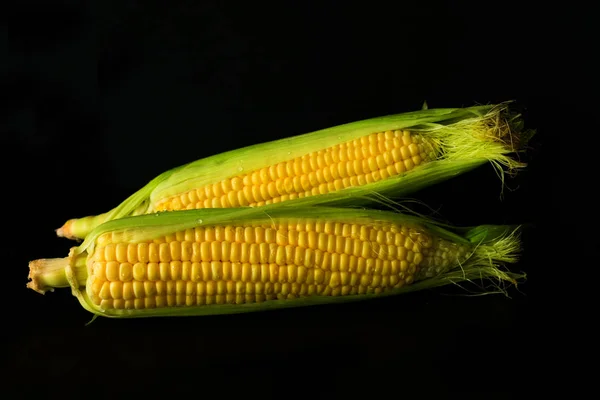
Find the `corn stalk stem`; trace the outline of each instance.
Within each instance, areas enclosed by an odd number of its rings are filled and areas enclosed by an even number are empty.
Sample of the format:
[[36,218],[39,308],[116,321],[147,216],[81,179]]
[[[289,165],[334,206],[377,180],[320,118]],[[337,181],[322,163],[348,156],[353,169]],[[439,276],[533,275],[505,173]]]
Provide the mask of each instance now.
[[76,257],[74,261],[74,253],[73,252],[67,257],[62,258],[40,259],[29,262],[29,276],[30,282],[28,282],[27,287],[43,295],[48,291],[54,291],[55,288],[66,288],[70,286],[65,271],[68,266],[72,265],[76,266],[73,268],[77,281],[81,284],[85,284],[87,277],[87,270],[85,267],[85,257]]

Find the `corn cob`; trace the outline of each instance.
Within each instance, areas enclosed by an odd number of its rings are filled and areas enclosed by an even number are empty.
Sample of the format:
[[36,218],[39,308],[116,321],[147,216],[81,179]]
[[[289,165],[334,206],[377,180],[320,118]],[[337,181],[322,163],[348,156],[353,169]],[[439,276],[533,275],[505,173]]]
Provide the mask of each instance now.
[[496,264],[515,262],[519,246],[518,236],[505,227],[485,226],[469,229],[446,229],[424,218],[386,211],[325,207],[283,207],[275,205],[258,208],[208,209],[170,212],[124,218],[107,222],[95,228],[79,247],[73,247],[67,258],[31,261],[28,287],[41,293],[56,287],[69,287],[85,309],[97,315],[112,317],[127,317],[201,315],[248,312],[276,308],[356,300],[417,290],[478,278],[492,277],[513,282],[519,275],[500,271]]
[[369,202],[374,193],[392,197],[402,196],[490,162],[502,173],[505,166],[510,172],[525,165],[510,157],[510,153],[517,151],[527,137],[521,130],[522,122],[519,115],[513,115],[506,104],[452,109],[430,109],[360,121],[294,137],[247,147],[202,159],[166,172],[158,176],[111,211],[99,215],[70,220],[57,230],[58,236],[81,240],[96,226],[103,222],[128,216],[165,211],[206,208],[252,207],[281,202],[300,205],[310,198],[310,204],[340,206]]

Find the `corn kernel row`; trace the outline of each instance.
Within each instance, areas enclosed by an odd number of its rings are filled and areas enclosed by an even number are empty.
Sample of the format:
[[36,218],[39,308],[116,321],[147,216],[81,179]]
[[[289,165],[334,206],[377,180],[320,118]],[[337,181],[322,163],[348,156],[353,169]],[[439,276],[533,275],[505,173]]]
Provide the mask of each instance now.
[[435,159],[433,145],[417,134],[397,130],[371,134],[350,142],[337,145],[245,174],[226,179],[219,182],[163,199],[154,206],[157,211],[205,208],[217,208],[247,206],[258,206],[336,191],[353,186],[361,186],[409,171],[422,163]]
[[129,263],[114,263],[93,262],[92,273],[95,279],[112,282],[124,282],[135,281],[139,282],[172,281],[206,281],[224,279],[244,282],[293,281],[297,279],[301,282],[313,279],[319,280],[319,274],[340,273],[343,279],[353,273],[359,274],[388,276],[395,275],[409,271],[412,275],[423,259],[419,257],[412,261],[360,259],[354,264],[340,264],[334,263],[309,266],[290,264],[279,265],[274,263],[266,264],[235,263],[218,261],[206,262],[189,262],[151,263],[147,264],[137,263],[132,269]]
[[161,297],[173,301],[177,298],[182,299],[186,298],[191,301],[200,297],[223,295],[233,296],[248,295],[256,296],[261,295],[274,295],[286,298],[290,295],[297,296],[318,295],[339,295],[373,293],[377,293],[394,288],[398,288],[413,281],[413,275],[402,273],[402,277],[395,275],[389,276],[341,273],[328,273],[320,270],[320,274],[315,274],[315,278],[303,281],[299,280],[292,282],[285,281],[249,282],[219,280],[204,282],[179,281],[135,282],[110,282],[97,280],[91,285],[90,296],[93,302],[98,305],[107,300],[121,300],[132,305],[134,301]]
[[[253,294],[231,293],[195,295],[178,294],[160,295],[131,299],[101,299],[94,302],[103,309],[147,309],[180,306],[197,306],[215,304],[243,304],[273,300],[294,299],[303,296],[319,295],[326,296],[340,296],[362,294],[378,294],[391,289],[386,287],[375,287],[361,285],[354,287],[347,285],[334,288],[323,284],[303,284],[296,287],[290,284],[288,289],[283,283],[281,287],[273,286],[272,293],[268,294],[260,293]],[[403,287],[404,282],[399,281],[393,288]]]

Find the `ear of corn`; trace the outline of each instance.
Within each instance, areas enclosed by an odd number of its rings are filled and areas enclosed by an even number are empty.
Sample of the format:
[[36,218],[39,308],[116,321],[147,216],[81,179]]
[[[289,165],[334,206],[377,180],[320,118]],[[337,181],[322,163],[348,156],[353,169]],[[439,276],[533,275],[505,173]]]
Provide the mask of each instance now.
[[111,211],[100,215],[69,220],[56,232],[59,236],[82,239],[96,226],[103,222],[128,216],[164,211],[205,208],[252,207],[287,201],[291,205],[318,204],[332,206],[366,203],[374,193],[391,197],[402,196],[468,171],[490,161],[502,175],[504,167],[511,171],[524,165],[509,156],[519,149],[525,138],[522,134],[522,119],[510,111],[507,104],[496,105],[449,109],[429,109],[360,121],[289,138],[242,148],[205,158],[163,173]]
[[97,315],[114,317],[184,316],[251,312],[270,309],[360,300],[380,296],[397,294],[481,278],[493,278],[501,282],[514,282],[522,276],[500,270],[499,265],[516,261],[520,241],[514,229],[502,226],[487,226],[451,231],[423,218],[385,211],[324,207],[284,207],[272,205],[255,208],[208,209],[170,212],[122,218],[104,223],[93,230],[79,247],[74,247],[67,258],[36,260],[30,264],[30,288],[42,293],[57,287],[69,287],[85,309]]

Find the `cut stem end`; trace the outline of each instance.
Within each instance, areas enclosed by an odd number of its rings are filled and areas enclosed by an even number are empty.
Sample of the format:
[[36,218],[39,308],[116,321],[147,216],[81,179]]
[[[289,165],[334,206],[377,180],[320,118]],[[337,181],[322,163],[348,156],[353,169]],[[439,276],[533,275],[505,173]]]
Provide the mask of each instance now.
[[64,258],[44,259],[34,260],[29,263],[29,269],[30,269],[28,277],[31,281],[27,283],[27,287],[41,294],[44,294],[48,291],[53,291],[55,288],[70,287],[65,272],[65,268],[70,264],[70,257],[66,257]]

